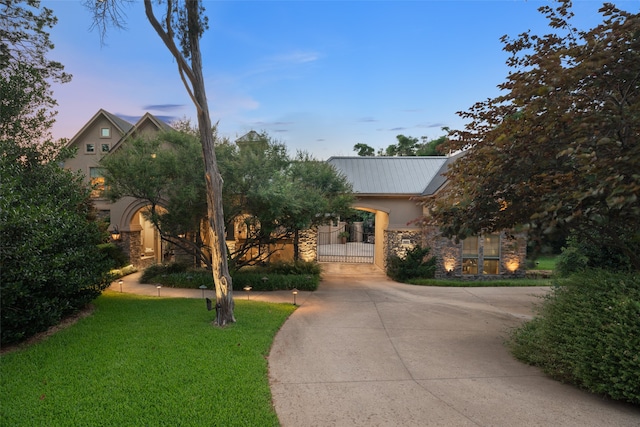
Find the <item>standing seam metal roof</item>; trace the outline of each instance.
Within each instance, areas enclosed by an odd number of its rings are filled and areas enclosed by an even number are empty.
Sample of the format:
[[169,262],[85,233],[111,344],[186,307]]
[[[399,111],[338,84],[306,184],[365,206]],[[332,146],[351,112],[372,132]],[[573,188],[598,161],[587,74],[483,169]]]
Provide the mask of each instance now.
[[403,194],[419,195],[423,193],[434,179],[439,176],[442,168],[447,161],[448,157],[433,156],[413,157],[331,157],[327,162],[332,165],[347,178],[353,186],[353,191],[358,194],[398,195]]

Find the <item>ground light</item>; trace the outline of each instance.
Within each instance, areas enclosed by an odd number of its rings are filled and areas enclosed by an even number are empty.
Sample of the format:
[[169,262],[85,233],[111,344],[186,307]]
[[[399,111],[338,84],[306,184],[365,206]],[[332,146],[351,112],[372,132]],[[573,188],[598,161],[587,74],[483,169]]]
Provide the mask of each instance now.
[[122,290],[123,280],[119,280],[118,282],[120,289],[121,294],[122,292]]
[[157,287],[158,297],[160,297],[160,290],[162,286],[160,285],[155,286]]
[[292,291],[293,297],[293,304],[294,306],[297,305],[296,301],[296,297],[298,293],[298,291],[295,287]]
[[206,288],[207,290],[207,286],[206,285],[202,285],[198,287],[202,290],[202,298],[205,298],[205,294],[204,293]]
[[252,288],[251,286],[246,286],[243,288],[247,293],[247,300],[249,300],[249,295]]

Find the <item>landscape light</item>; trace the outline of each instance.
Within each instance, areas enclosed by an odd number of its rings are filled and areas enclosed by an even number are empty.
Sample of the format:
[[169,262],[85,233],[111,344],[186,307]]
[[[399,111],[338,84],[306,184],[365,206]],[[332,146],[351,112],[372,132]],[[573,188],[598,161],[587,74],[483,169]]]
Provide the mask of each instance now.
[[298,291],[295,287],[292,292],[293,296],[293,304],[294,306],[297,305],[296,302],[296,297],[298,293]]
[[252,288],[251,286],[246,286],[243,288],[247,293],[247,300],[249,300],[249,294]]

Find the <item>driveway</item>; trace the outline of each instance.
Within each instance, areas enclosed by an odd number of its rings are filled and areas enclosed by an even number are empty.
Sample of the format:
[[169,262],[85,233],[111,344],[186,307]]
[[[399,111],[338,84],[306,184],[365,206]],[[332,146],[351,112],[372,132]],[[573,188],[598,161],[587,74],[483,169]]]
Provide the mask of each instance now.
[[608,401],[575,388],[549,379],[538,369],[522,364],[513,358],[503,344],[510,330],[532,315],[532,305],[548,288],[445,288],[410,286],[393,282],[372,267],[329,265],[319,289],[304,299],[299,308],[287,321],[277,335],[269,356],[270,381],[275,409],[283,427],[338,426],[640,426],[640,408]]

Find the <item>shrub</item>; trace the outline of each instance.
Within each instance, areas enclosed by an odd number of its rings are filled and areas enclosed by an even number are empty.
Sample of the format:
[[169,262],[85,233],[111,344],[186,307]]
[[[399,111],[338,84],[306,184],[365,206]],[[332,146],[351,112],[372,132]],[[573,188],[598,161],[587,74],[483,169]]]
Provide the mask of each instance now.
[[99,245],[98,246],[100,252],[108,259],[112,260],[114,268],[126,267],[130,263],[128,258],[120,247],[112,243],[104,243]]
[[573,234],[568,238],[566,247],[563,247],[556,264],[556,271],[560,276],[565,277],[577,272],[583,271],[589,268],[598,269],[605,269],[613,271],[631,271],[632,267],[629,257],[619,250],[609,245],[597,245],[592,242],[597,240],[595,232],[591,232],[591,241],[584,235]]
[[286,275],[320,275],[321,271],[321,268],[319,264],[315,262],[310,262],[298,260],[299,261],[289,262],[280,261],[268,264],[265,269],[267,273]]
[[418,245],[407,252],[403,259],[396,255],[389,258],[387,264],[387,275],[394,280],[401,282],[405,282],[410,279],[415,278],[432,278],[435,276],[436,260],[434,257],[427,258],[431,248],[423,248]]
[[0,252],[1,280],[0,284],[1,340],[3,345],[23,340],[56,324],[64,317],[82,308],[100,294],[110,283],[109,271],[113,264],[98,248],[102,237],[95,221],[95,214],[89,198],[89,190],[83,184],[81,178],[59,167],[56,158],[46,161],[40,147],[15,145],[10,141],[2,141],[0,160],[0,228],[3,248]]
[[511,350],[516,357],[530,364],[538,366],[553,377],[559,380],[572,383],[596,393],[606,395],[614,399],[639,404],[640,400],[640,289],[640,277],[636,274],[615,273],[602,270],[589,270],[566,279],[561,287],[555,287],[552,293],[543,300],[536,318],[514,331],[510,341]]

